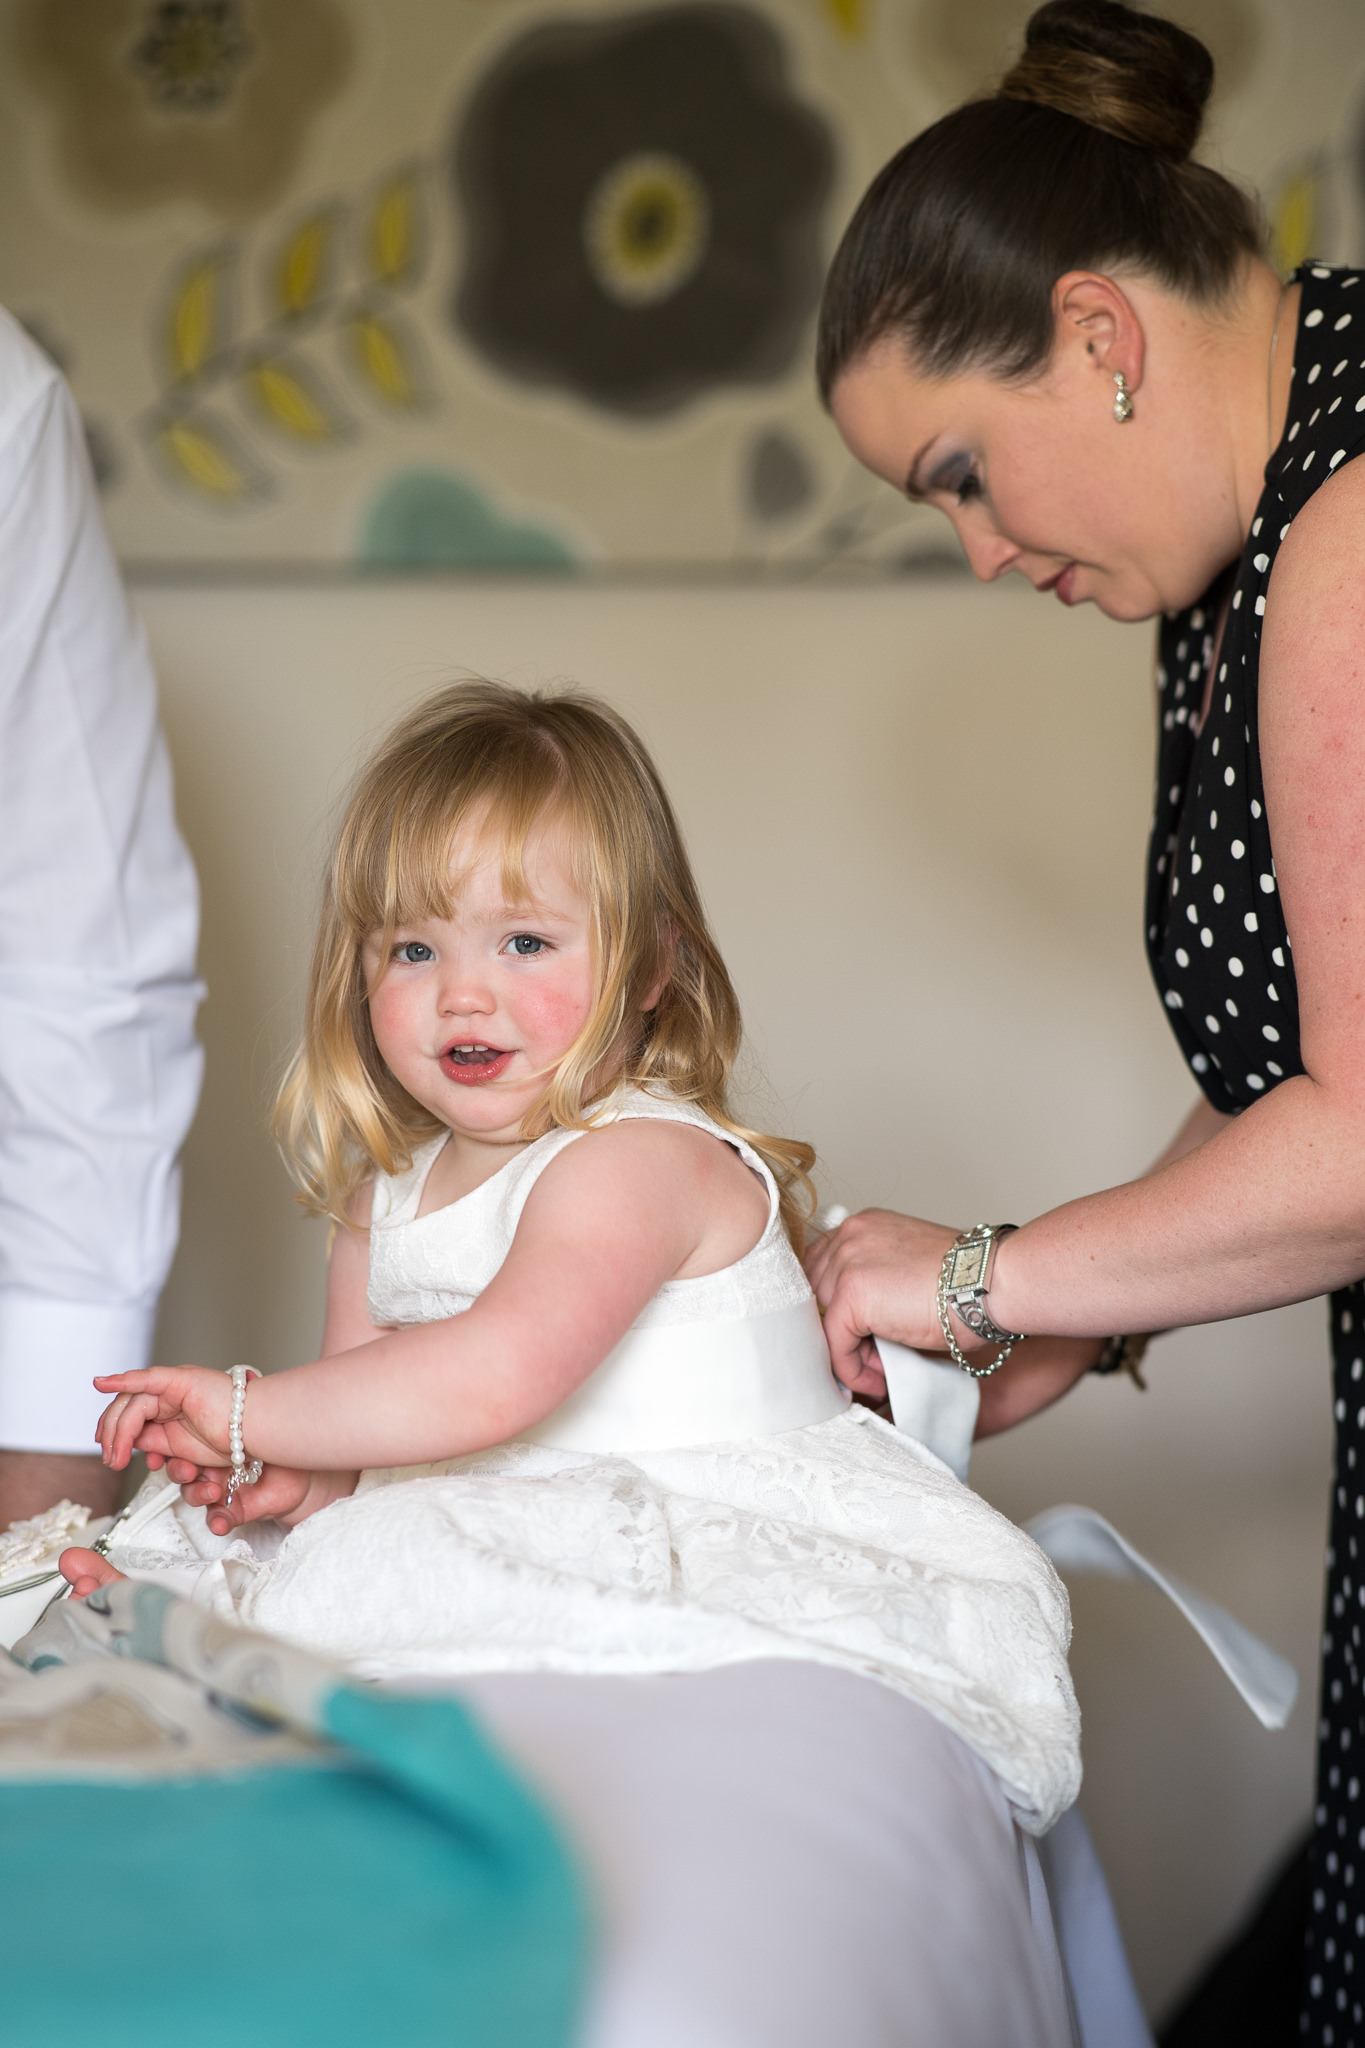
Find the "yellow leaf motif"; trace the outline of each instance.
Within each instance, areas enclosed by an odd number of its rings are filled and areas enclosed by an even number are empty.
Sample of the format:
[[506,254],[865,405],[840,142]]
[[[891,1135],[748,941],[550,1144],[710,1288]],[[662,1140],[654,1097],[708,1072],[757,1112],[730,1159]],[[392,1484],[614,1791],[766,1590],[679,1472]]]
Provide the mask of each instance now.
[[389,403],[407,407],[420,405],[423,395],[409,349],[395,321],[375,313],[362,313],[352,319],[351,335],[359,367],[367,379]]
[[865,34],[870,7],[870,0],[823,0],[824,6],[840,33],[852,40],[860,39]]
[[332,440],[338,436],[342,423],[308,373],[278,357],[260,359],[248,366],[244,374],[249,389],[272,426],[297,439],[314,443]]
[[1322,167],[1315,161],[1297,166],[1284,180],[1279,190],[1272,212],[1272,231],[1276,263],[1282,275],[1288,276],[1303,262],[1317,253],[1321,230]]
[[162,429],[158,438],[164,455],[183,480],[198,492],[221,503],[239,502],[255,493],[256,481],[239,459],[229,440],[211,421],[202,418],[174,420]]
[[181,274],[171,305],[167,337],[171,376],[178,381],[190,380],[199,375],[222,342],[227,313],[224,277],[230,258],[221,249],[191,262]]
[[370,274],[373,281],[394,287],[408,282],[423,256],[418,176],[413,170],[397,173],[382,185],[367,220],[366,245]]
[[278,312],[286,318],[298,318],[314,308],[326,286],[336,224],[335,210],[328,208],[311,215],[286,239],[279,254],[274,279]]

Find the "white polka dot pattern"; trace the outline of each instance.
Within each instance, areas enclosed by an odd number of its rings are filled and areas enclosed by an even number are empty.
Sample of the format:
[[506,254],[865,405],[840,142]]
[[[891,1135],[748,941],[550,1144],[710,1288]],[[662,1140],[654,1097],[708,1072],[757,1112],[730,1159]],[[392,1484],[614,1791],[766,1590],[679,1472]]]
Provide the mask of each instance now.
[[[1187,1061],[1201,1054],[1200,1085],[1216,1107],[1231,1114],[1247,1108],[1267,1087],[1263,1002],[1231,1001],[1231,986],[1246,979],[1293,1012],[1293,1029],[1280,1022],[1273,1082],[1302,1072],[1297,1035],[1297,998],[1263,797],[1257,731],[1257,679],[1262,626],[1276,557],[1295,515],[1329,473],[1365,449],[1365,420],[1354,434],[1339,424],[1326,428],[1319,391],[1365,405],[1365,361],[1324,347],[1318,330],[1350,335],[1350,292],[1360,286],[1360,274],[1315,267],[1303,277],[1303,303],[1285,436],[1266,469],[1266,483],[1242,560],[1191,609],[1163,620],[1159,651],[1160,746],[1147,904],[1148,947],[1155,978]],[[1227,604],[1216,675],[1210,674],[1218,619]],[[1273,986],[1272,961],[1282,988]]]
[[[1263,623],[1276,555],[1303,504],[1346,462],[1365,452],[1365,331],[1363,274],[1314,265],[1299,274],[1303,289],[1286,433],[1266,468],[1265,487],[1241,561],[1188,611],[1166,617],[1160,631],[1158,792],[1149,860],[1146,919],[1149,959],[1170,1023],[1198,1083],[1215,1107],[1236,1115],[1302,1069],[1297,992],[1265,808],[1258,740],[1258,668]],[[1332,1296],[1337,1458],[1328,1577],[1311,1906],[1300,2039],[1318,2048],[1365,2048],[1365,1424],[1365,1282]],[[1213,674],[1216,623],[1226,602],[1226,623]]]

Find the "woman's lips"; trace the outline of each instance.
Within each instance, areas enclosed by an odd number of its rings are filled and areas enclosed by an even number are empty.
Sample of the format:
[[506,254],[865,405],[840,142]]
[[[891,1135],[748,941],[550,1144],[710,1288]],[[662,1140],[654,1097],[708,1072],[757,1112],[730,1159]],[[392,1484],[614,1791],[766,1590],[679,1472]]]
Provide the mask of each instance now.
[[1077,565],[1071,562],[1059,575],[1052,586],[1061,602],[1069,607],[1076,603],[1075,580]]
[[498,1078],[505,1070],[514,1055],[512,1051],[477,1045],[450,1046],[440,1057],[439,1064],[445,1076],[461,1085],[476,1086]]

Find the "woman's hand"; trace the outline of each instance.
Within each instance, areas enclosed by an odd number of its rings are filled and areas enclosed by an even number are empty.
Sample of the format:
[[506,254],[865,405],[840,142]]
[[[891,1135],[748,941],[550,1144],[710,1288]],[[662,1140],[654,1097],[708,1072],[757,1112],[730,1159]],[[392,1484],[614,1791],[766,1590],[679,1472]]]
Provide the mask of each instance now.
[[[944,1349],[937,1309],[937,1289],[943,1258],[958,1234],[954,1228],[875,1209],[856,1214],[813,1241],[806,1255],[806,1270],[824,1314],[824,1327],[835,1375],[855,1392],[884,1393],[884,1380],[870,1339],[876,1334],[928,1353]],[[964,1352],[988,1354],[990,1349],[965,1329],[954,1330]]]
[[228,1437],[233,1391],[227,1374],[192,1366],[176,1368],[154,1368],[95,1378],[96,1389],[118,1396],[101,1417],[96,1431],[105,1464],[115,1470],[125,1469],[134,1451],[145,1452],[150,1468],[157,1469],[169,1459],[184,1459],[199,1467],[226,1467],[230,1461]]

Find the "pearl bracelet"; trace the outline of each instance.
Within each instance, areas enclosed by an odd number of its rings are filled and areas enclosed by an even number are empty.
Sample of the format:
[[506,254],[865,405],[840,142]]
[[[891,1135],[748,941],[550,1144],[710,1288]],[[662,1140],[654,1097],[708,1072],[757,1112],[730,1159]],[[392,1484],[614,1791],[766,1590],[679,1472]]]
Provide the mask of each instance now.
[[264,1470],[260,1458],[246,1459],[243,1438],[243,1419],[247,1378],[261,1376],[258,1370],[246,1364],[237,1364],[228,1370],[232,1385],[232,1403],[229,1428],[229,1448],[231,1469],[223,1506],[230,1506],[240,1488],[256,1484]]

